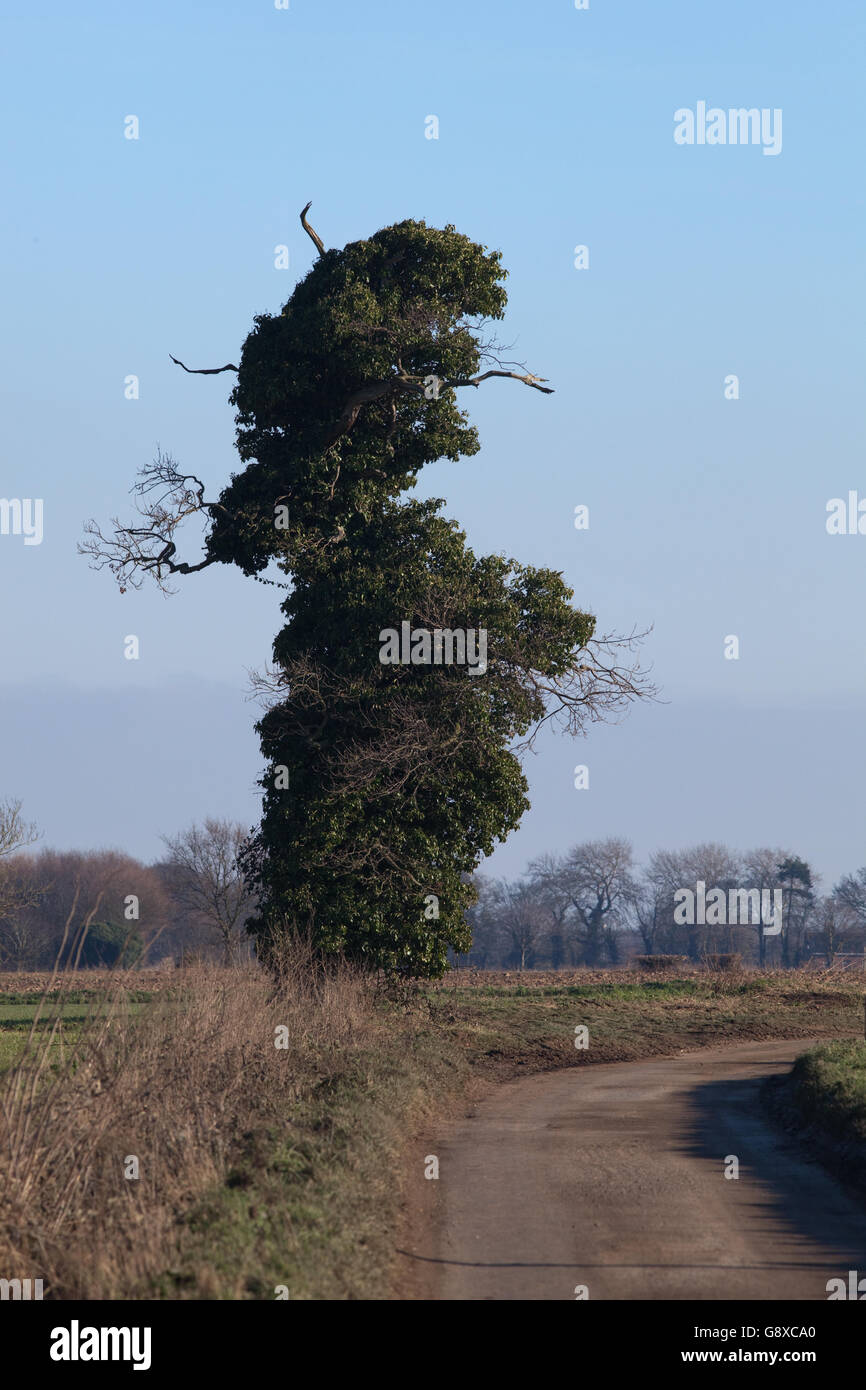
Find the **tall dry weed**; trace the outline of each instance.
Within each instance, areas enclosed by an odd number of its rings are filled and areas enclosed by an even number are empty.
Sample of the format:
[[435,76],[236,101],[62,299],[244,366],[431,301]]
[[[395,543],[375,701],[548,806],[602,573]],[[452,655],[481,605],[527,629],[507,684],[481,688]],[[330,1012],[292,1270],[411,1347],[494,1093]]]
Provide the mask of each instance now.
[[132,1297],[147,1290],[148,1282],[172,1264],[180,1218],[207,1189],[225,1178],[236,1144],[257,1125],[284,1121],[298,1097],[328,1071],[336,1054],[371,1040],[377,1027],[369,982],[344,964],[324,972],[301,943],[284,947],[275,977],[250,964],[230,969],[200,965],[180,972],[177,983],[137,1011],[129,995],[143,983],[141,974],[116,974],[71,1043],[63,1043],[63,1005],[71,990],[81,990],[82,974],[71,972],[52,983],[21,1060],[0,1078],[0,1276],[43,1278],[46,1297],[97,1299]]

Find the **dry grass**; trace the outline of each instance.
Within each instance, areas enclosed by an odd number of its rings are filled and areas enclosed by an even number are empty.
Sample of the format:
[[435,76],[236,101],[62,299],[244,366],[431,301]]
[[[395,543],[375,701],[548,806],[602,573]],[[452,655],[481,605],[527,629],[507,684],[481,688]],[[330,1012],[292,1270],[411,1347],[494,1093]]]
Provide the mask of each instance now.
[[[298,951],[285,961],[279,989],[257,968],[192,968],[136,1017],[125,1004],[127,992],[142,983],[139,975],[108,980],[101,1004],[61,1059],[52,1044],[65,993],[81,988],[81,974],[68,974],[47,995],[40,1025],[32,1030],[24,1056],[0,1080],[0,1271],[37,1270],[48,1296],[92,1299],[135,1296],[176,1263],[185,1228],[183,1218],[205,1192],[223,1182],[243,1137],[281,1120],[346,1049],[365,1046],[376,1027],[368,985],[346,967],[322,977]],[[287,1029],[288,1048],[275,1047],[276,1028]],[[125,1177],[132,1156],[138,1159],[138,1179]]]

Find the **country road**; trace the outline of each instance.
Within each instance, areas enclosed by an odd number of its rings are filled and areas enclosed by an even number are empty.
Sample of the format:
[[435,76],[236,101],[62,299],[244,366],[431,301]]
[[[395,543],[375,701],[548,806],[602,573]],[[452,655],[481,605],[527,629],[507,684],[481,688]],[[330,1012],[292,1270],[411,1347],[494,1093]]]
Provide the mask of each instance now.
[[[866,1276],[866,1200],[860,1204],[762,1117],[757,1096],[762,1078],[785,1070],[809,1041],[754,1043],[688,1053],[669,1059],[584,1066],[507,1083],[479,1105],[473,1117],[454,1123],[436,1146],[440,1179],[427,1185],[432,1209],[415,1230],[405,1258],[419,1297],[446,1300],[573,1300],[576,1286],[585,1285],[590,1299],[746,1299],[827,1300],[826,1281],[855,1269]],[[725,1179],[725,1159],[732,1154],[739,1158],[739,1179]]]

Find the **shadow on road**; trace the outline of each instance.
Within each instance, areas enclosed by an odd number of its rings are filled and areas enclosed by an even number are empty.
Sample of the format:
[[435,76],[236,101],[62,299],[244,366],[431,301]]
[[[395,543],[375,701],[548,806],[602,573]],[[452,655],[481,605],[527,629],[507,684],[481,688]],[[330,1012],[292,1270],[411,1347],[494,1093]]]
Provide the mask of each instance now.
[[[691,1128],[679,1138],[682,1152],[718,1164],[720,1181],[738,1190],[731,1197],[752,1204],[751,1219],[774,1229],[776,1244],[780,1225],[790,1230],[792,1246],[801,1235],[826,1248],[835,1265],[828,1269],[828,1279],[854,1269],[866,1273],[866,1208],[862,1197],[811,1159],[795,1139],[785,1133],[766,1111],[761,1098],[764,1076],[755,1078],[710,1081],[695,1088],[690,1094]],[[739,1178],[725,1178],[726,1164],[730,1170],[732,1157],[739,1161]],[[824,1266],[797,1258],[790,1263],[804,1269]]]

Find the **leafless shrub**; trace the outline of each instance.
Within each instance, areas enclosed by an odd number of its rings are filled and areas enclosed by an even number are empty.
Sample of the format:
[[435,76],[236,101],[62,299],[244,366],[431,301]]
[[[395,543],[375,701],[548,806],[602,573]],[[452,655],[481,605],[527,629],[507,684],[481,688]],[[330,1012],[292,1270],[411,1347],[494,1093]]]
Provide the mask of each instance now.
[[634,967],[647,973],[658,973],[668,971],[681,971],[685,968],[689,968],[690,964],[687,957],[668,954],[659,954],[657,955],[635,955],[631,962]]
[[730,972],[742,970],[742,956],[738,953],[710,953],[703,956],[703,963],[707,970]]

